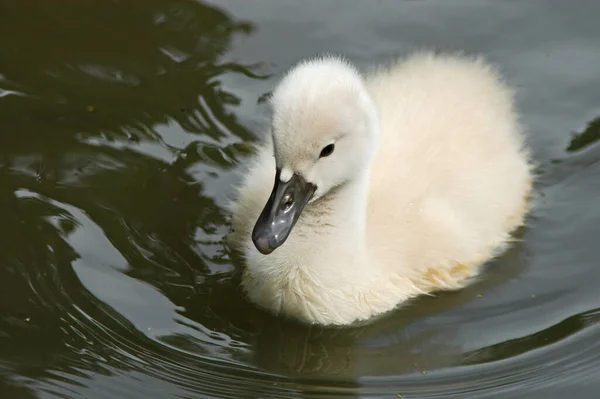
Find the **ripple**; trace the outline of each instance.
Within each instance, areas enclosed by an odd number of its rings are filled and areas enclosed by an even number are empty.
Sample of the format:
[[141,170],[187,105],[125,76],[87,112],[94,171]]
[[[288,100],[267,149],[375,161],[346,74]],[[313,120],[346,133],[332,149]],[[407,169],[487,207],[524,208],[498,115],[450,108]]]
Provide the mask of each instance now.
[[[20,186],[4,208],[14,210],[5,222],[26,247],[13,248],[7,257],[11,283],[31,293],[26,304],[12,306],[0,325],[2,335],[30,342],[43,335],[39,345],[13,351],[4,349],[2,366],[28,377],[20,378],[38,391],[68,398],[93,392],[95,397],[155,395],[157,391],[184,398],[202,394],[211,397],[388,397],[399,394],[420,398],[512,395],[585,381],[599,372],[598,346],[600,311],[597,307],[556,321],[561,314],[573,314],[572,309],[554,310],[567,296],[584,294],[558,285],[546,289],[528,285],[530,242],[538,242],[539,226],[563,216],[544,212],[562,202],[555,188],[573,179],[594,179],[595,173],[580,175],[578,171],[547,186],[545,201],[538,209],[533,226],[512,249],[489,268],[481,282],[456,293],[443,293],[434,298],[423,298],[382,319],[353,329],[320,329],[273,317],[250,306],[239,291],[236,270],[214,249],[205,253],[201,243],[214,233],[212,246],[219,247],[218,239],[227,229],[208,229],[208,237],[190,230],[197,241],[177,241],[163,232],[160,222],[146,232],[136,225],[135,212],[124,218],[124,210],[102,196],[87,199],[77,192],[95,186],[81,182],[103,172],[120,173],[129,162],[104,162],[100,168],[69,182],[69,196],[58,186],[49,191],[46,182],[38,180],[29,165],[40,161],[32,157],[6,175]],[[224,227],[225,220],[201,211],[200,227],[208,220],[215,226]],[[595,225],[595,217],[581,219],[579,231]],[[151,226],[155,214],[150,212],[139,226]],[[479,331],[495,332],[489,337],[478,337]],[[174,181],[167,177],[163,187],[173,187]],[[582,298],[572,301],[582,306]],[[535,331],[520,336],[519,331]],[[173,252],[173,259],[162,254]],[[148,201],[162,201],[160,196]]]
[[[256,94],[270,90],[274,78],[255,75],[256,65],[243,65],[230,60],[258,58],[272,61],[273,76],[305,46],[349,40],[349,57],[382,57],[422,42],[425,27],[435,32],[457,20],[475,22],[445,38],[475,49],[482,31],[489,40],[490,26],[481,7],[446,6],[434,11],[425,4],[407,3],[406,13],[389,13],[388,27],[361,25],[361,38],[346,35],[345,25],[323,23],[329,15],[307,5],[290,18],[288,7],[243,7],[228,1],[217,2],[152,0],[140,5],[92,0],[58,6],[43,2],[1,8],[0,123],[3,131],[0,158],[0,392],[12,398],[149,398],[249,398],[429,398],[590,397],[600,376],[600,317],[598,256],[600,152],[597,115],[582,125],[577,117],[597,98],[597,84],[586,80],[596,72],[580,61],[575,71],[564,67],[563,53],[584,55],[598,40],[564,41],[564,33],[583,35],[598,29],[595,14],[578,7],[525,7],[499,3],[492,8],[513,30],[491,40],[499,46],[494,52],[525,87],[525,124],[532,124],[532,143],[542,155],[535,211],[509,252],[489,264],[480,281],[462,290],[413,301],[400,310],[351,329],[317,328],[270,315],[247,303],[239,288],[239,265],[222,242],[230,227],[225,207],[239,165],[252,150],[254,133],[247,127],[266,116],[265,107],[254,108]],[[369,19],[378,22],[396,3],[380,1]],[[543,33],[541,50],[531,54],[528,34]],[[538,31],[535,24],[512,24],[535,14],[549,29]],[[238,19],[243,12],[262,22],[254,37],[254,25]],[[364,16],[349,7],[341,13],[351,21]],[[585,126],[575,137],[567,137],[570,126]],[[522,43],[507,55],[504,45]],[[546,152],[559,159],[546,163]],[[586,105],[576,94],[584,90]],[[545,50],[560,47],[560,55]],[[219,9],[228,5],[236,12]]]

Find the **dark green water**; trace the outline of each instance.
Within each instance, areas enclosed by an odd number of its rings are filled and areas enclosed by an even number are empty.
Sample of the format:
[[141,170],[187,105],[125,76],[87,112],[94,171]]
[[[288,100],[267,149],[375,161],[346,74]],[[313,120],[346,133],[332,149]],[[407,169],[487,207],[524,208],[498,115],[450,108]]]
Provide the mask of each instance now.
[[[0,398],[396,398],[399,393],[405,398],[596,398],[600,389],[600,204],[600,137],[600,4],[596,1],[355,0],[351,1],[225,0],[208,2],[181,0],[66,0],[62,1],[0,0]],[[229,227],[224,206],[238,177],[236,171],[267,120],[268,110],[262,100],[281,72],[300,58],[324,51],[342,52],[363,67],[423,46],[482,53],[499,65],[518,92],[519,105],[541,173],[537,206],[514,248],[492,264],[480,283],[461,291],[420,300],[368,326],[349,330],[324,330],[297,325],[265,314],[246,303],[237,288],[238,276],[222,240]]]

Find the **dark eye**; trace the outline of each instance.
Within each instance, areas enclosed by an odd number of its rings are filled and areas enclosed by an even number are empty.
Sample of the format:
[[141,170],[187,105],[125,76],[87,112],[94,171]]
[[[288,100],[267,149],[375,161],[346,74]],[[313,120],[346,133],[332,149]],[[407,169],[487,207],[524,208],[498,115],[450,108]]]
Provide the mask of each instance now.
[[332,154],[335,148],[335,145],[333,144],[329,144],[323,148],[320,154],[320,158],[326,157]]

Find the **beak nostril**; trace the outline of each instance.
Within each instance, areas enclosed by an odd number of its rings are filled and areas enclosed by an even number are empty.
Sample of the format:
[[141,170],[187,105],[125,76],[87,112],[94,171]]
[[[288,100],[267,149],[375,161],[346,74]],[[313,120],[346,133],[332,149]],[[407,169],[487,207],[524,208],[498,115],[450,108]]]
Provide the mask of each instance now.
[[288,211],[292,206],[293,204],[293,200],[292,196],[288,193],[286,193],[283,199],[283,203],[284,211]]

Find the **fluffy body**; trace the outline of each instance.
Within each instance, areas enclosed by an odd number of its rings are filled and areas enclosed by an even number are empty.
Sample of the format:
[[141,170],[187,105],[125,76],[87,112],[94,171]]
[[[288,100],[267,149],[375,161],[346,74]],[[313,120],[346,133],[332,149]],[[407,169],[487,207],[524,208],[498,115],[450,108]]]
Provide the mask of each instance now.
[[[497,71],[482,59],[459,55],[422,52],[362,75],[345,60],[332,56],[305,61],[296,66],[281,80],[272,97],[273,117],[271,131],[249,166],[232,207],[234,232],[230,240],[243,256],[246,268],[242,283],[249,299],[263,308],[311,323],[344,325],[389,311],[410,298],[437,290],[460,289],[477,275],[481,265],[502,251],[510,240],[510,233],[524,223],[532,181],[532,169],[522,130],[515,111],[512,91],[505,85]],[[282,181],[297,172],[318,186],[316,194],[304,210],[286,242],[269,256],[258,253],[251,239],[252,229],[271,192],[276,166],[282,168]],[[321,147],[335,142],[335,152],[327,158],[318,159]]]

